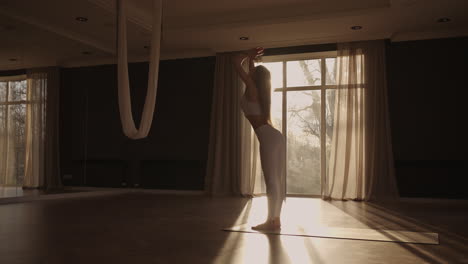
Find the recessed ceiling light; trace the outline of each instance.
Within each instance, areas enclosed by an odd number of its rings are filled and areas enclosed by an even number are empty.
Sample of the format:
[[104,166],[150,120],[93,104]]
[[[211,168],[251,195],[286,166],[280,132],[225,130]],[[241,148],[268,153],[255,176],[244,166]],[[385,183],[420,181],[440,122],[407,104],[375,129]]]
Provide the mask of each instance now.
[[89,51],[83,51],[82,54],[85,55],[90,55],[93,53]]
[[438,18],[437,22],[440,23],[450,22],[452,20],[450,18],[444,17],[439,19]]
[[18,60],[15,58],[11,58],[8,60],[13,62]]
[[351,29],[354,30],[358,30],[362,29],[362,26],[352,26]]
[[76,17],[76,20],[82,22],[87,22],[88,20],[88,18],[84,17]]
[[249,40],[249,37],[245,36],[243,36],[238,39],[242,40]]

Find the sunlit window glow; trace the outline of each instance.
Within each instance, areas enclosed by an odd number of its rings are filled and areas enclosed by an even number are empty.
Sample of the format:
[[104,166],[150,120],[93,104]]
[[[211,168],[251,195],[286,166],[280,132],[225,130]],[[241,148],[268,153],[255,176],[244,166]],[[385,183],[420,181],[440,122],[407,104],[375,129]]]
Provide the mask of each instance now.
[[0,186],[7,187],[11,187],[22,186],[24,177],[25,161],[26,105],[31,102],[27,102],[27,84],[26,80],[4,80],[0,82],[0,145],[8,156],[8,165],[6,170],[2,170],[0,177]]
[[[333,129],[333,123],[336,77],[336,57],[316,58],[303,60],[283,61],[258,63],[255,65],[263,65],[270,71],[272,76],[271,115],[273,126],[282,131],[287,136],[287,188],[288,194],[315,195],[320,195],[322,175],[327,172],[322,170],[322,163],[328,160]],[[282,76],[285,68],[286,76]],[[286,125],[286,132],[282,125]],[[283,88],[285,80],[287,85]],[[287,107],[283,109],[284,102]],[[282,100],[284,95],[286,100]]]

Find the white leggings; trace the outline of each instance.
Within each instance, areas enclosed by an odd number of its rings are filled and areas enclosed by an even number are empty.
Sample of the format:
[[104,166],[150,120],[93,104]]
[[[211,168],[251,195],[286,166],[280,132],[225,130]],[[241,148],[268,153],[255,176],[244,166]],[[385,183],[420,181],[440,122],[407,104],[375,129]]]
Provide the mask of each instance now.
[[260,154],[261,164],[265,180],[268,203],[268,220],[273,219],[280,216],[283,201],[286,197],[286,187],[285,168],[286,162],[285,139],[281,132],[280,132],[267,123],[254,130],[260,143]]

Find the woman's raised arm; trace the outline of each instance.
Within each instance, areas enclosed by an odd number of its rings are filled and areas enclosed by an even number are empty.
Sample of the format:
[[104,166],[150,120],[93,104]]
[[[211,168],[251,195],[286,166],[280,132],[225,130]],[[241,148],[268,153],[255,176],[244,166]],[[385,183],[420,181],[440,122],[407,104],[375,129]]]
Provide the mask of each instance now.
[[[263,53],[264,49],[260,47],[259,47],[248,50],[249,51],[239,53],[233,56],[232,60],[235,66],[236,71],[237,71],[241,78],[243,80],[247,87],[251,87],[255,86],[255,84],[253,80],[253,76],[255,69],[254,62],[255,61],[253,60],[264,54]],[[247,58],[249,65],[249,73],[247,73],[244,69],[242,65]]]
[[246,59],[250,61],[250,59],[247,53],[241,53],[233,55],[232,60],[233,63],[235,68],[239,75],[246,85],[247,86],[253,86],[255,85],[252,78],[251,77],[244,69],[242,65]]

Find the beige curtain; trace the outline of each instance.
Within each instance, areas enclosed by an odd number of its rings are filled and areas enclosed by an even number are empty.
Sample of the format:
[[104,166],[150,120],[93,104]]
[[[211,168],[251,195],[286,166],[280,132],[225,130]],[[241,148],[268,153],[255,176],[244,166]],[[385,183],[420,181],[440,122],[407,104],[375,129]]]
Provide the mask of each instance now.
[[0,79],[0,186],[17,186],[19,180],[17,176],[21,157],[18,156],[18,147],[21,147],[21,142],[23,138],[20,132],[22,125],[22,117],[21,113],[22,109],[16,105],[9,104],[9,102],[12,97],[11,92],[13,89],[12,85],[18,86],[20,79],[13,81],[7,79],[4,81]]
[[42,187],[49,190],[61,188],[59,153],[59,89],[60,85],[58,68],[39,69],[29,70],[27,76],[28,87],[27,98],[29,102],[26,106],[25,139],[25,173],[23,187],[32,188]]
[[44,186],[44,144],[45,122],[46,99],[47,83],[47,74],[43,72],[31,72],[30,70],[27,80],[28,85],[27,96],[27,101],[30,101],[26,106],[25,139],[25,175],[23,183],[23,187],[30,188],[36,188]]
[[235,195],[252,196],[260,191],[260,184],[256,184],[261,176],[261,169],[258,154],[258,141],[248,121],[241,111],[239,104],[239,100],[243,93],[244,85],[232,64],[230,52],[222,54],[217,54],[216,61],[214,89],[212,107],[209,150],[208,157],[207,171],[205,183],[205,189],[208,194],[215,195]]
[[387,99],[387,91],[385,59],[385,44],[383,40],[360,42],[338,44],[337,69],[337,87],[335,99],[334,128],[330,156],[327,173],[322,184],[322,198],[327,199],[352,200],[375,200],[394,199],[398,197],[394,173]]

